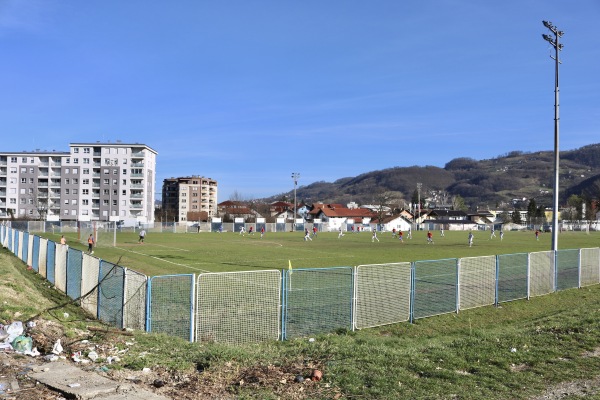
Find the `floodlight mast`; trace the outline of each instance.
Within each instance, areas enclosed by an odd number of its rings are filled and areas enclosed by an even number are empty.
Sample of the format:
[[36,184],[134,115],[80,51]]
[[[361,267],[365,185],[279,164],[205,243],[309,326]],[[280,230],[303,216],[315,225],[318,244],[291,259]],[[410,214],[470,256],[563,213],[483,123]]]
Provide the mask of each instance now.
[[295,229],[296,216],[297,208],[296,191],[298,179],[300,178],[300,173],[293,172],[291,176],[294,182],[294,212],[292,226],[294,231]]
[[552,251],[558,250],[558,229],[559,197],[559,64],[561,64],[559,57],[559,52],[564,46],[559,43],[559,39],[564,35],[564,32],[559,30],[550,21],[543,21],[543,25],[552,32],[553,36],[542,34],[543,39],[550,43],[555,50],[555,56],[550,56],[555,62],[555,86],[554,127],[554,185],[553,206],[552,229]]

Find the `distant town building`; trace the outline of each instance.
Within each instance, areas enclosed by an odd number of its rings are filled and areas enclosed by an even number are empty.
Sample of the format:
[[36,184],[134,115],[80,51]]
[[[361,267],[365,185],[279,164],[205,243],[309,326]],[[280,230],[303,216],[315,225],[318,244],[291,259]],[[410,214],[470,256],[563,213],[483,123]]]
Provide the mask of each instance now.
[[209,218],[217,216],[217,181],[212,179],[199,176],[192,176],[190,177],[181,177],[164,179],[162,190],[162,211],[165,220],[172,220],[176,222],[199,221],[208,221]]
[[0,219],[12,218],[57,221],[123,221],[127,224],[154,222],[156,151],[144,144],[128,144],[118,141],[114,143],[70,143],[68,152],[44,151],[0,152]]

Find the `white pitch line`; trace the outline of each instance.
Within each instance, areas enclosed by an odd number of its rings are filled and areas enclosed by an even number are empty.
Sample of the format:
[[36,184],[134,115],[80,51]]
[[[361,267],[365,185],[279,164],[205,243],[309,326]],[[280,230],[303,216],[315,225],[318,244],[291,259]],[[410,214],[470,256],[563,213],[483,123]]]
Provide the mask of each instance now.
[[136,251],[131,250],[126,248],[116,247],[116,248],[136,254],[149,257],[160,261],[190,269],[202,272],[206,272],[208,273],[213,271],[204,270],[186,265],[187,264],[182,264],[170,261],[154,256],[153,256]]
[[185,249],[183,249],[175,247],[168,246],[159,244],[154,244],[153,242],[152,246],[156,246],[165,247],[169,249],[173,249],[183,251],[188,252],[191,250]]

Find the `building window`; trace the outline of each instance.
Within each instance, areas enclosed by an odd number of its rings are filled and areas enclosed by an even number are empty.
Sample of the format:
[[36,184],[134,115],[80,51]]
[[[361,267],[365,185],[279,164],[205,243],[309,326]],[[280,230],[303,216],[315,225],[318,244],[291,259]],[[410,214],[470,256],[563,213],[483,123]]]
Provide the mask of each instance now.
[[16,204],[16,198],[10,198],[10,204]]
[[74,158],[73,161],[74,164],[78,164],[78,160],[80,160],[78,158]]
[[65,171],[66,174],[69,174],[70,173],[70,169],[68,168],[66,168]]
[[104,174],[109,174],[110,170],[109,172],[109,169],[104,169]]
[[22,167],[21,169],[21,173],[27,173],[27,168],[26,167]]
[[10,173],[17,173],[17,167],[11,167],[10,169]]
[[21,178],[21,184],[26,184],[27,179],[25,178]]
[[82,189],[82,194],[85,195],[89,195],[89,189]]
[[123,175],[127,175],[127,169],[123,169]]
[[72,172],[74,173],[72,174],[78,174],[78,168],[73,168]]
[[85,206],[89,205],[89,200],[87,199],[82,199],[82,205],[87,205]]
[[65,178],[64,182],[66,183],[64,184],[70,184],[70,179],[69,178]]
[[82,215],[88,215],[88,210],[82,210]]
[[34,183],[34,178],[29,178],[29,183],[32,184]]
[[77,195],[78,193],[78,189],[74,188],[73,190],[72,188],[72,193],[73,195]]
[[118,169],[114,169],[113,171],[113,175],[117,175],[118,173]]
[[70,164],[70,159],[68,156],[65,160],[66,164]]
[[74,148],[73,151],[75,153],[79,153],[79,148]]
[[77,200],[76,199],[72,199],[71,202],[72,205],[77,205]]
[[90,159],[88,158],[83,158],[83,162],[84,164],[88,164],[90,163]]
[[26,157],[22,157],[22,163],[27,163],[27,158]]
[[83,168],[83,174],[88,175],[89,173],[89,169],[85,168],[84,170]]
[[103,204],[104,206],[108,206],[109,205],[109,201],[105,199],[104,201],[103,199]]
[[68,205],[69,204],[69,200],[67,199],[65,199],[64,202],[65,205]]
[[69,213],[69,212],[66,208],[63,213],[65,214],[63,215],[68,215]]
[[85,148],[83,149],[85,154],[89,154],[90,152],[90,148]]
[[17,163],[17,157],[11,157],[11,163]]
[[26,204],[26,199],[24,198],[20,198],[19,200],[20,204]]
[[75,209],[71,211],[71,215],[76,216],[77,214],[76,210]]
[[34,167],[30,168],[29,172],[33,174],[34,172],[34,168],[32,168]]
[[78,178],[73,178],[73,184],[77,185],[78,183]]
[[103,181],[104,185],[109,185],[110,180],[108,179],[104,179]]
[[82,182],[82,184],[87,185],[89,185],[89,179],[83,179]]
[[127,190],[122,190],[122,195],[125,196],[127,195]]

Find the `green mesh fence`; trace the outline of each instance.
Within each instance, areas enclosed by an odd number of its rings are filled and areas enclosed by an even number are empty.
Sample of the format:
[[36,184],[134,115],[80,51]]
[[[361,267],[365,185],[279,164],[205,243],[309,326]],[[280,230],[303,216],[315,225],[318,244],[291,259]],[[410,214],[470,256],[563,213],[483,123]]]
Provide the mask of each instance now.
[[514,254],[498,255],[498,277],[497,298],[498,303],[511,301],[519,299],[527,298],[528,294],[528,269],[529,257],[528,253],[518,253]]
[[355,287],[355,320],[354,325],[356,329],[360,329],[408,321],[410,317],[411,262],[364,265],[356,266]]
[[163,333],[188,340],[193,342],[194,315],[193,317],[195,276],[191,274],[175,275],[156,276],[149,279],[148,284],[148,304],[146,328],[148,332]]
[[46,275],[47,280],[53,284],[55,283],[55,267],[56,247],[56,243],[49,240],[47,243],[47,260],[46,267],[47,277]]
[[542,252],[529,253],[529,277],[529,295],[533,297],[548,294],[555,291],[555,275],[554,262],[555,255],[554,251],[546,251]]
[[578,249],[566,249],[556,251],[556,290],[562,290],[579,287],[579,255],[580,253]]
[[32,248],[32,252],[31,263],[30,265],[32,266],[33,270],[39,273],[39,265],[40,243],[40,237],[32,235],[32,241],[33,239]]
[[124,311],[123,312],[123,327],[132,329],[145,330],[146,312],[147,276],[129,269],[125,269]]
[[280,338],[281,330],[281,272],[276,270],[262,271],[202,274],[198,276],[197,285],[196,332],[196,341],[209,341],[229,343],[259,342],[267,340],[276,340]]
[[581,249],[580,274],[580,286],[587,286],[596,284],[600,283],[600,248],[585,248]]
[[98,318],[103,321],[119,328],[123,328],[123,309],[124,287],[124,268],[120,266],[101,260],[100,264],[98,294]]
[[466,309],[495,304],[496,298],[496,256],[483,256],[481,257],[471,257],[459,259],[459,309]]
[[82,253],[79,249],[69,248],[67,255],[67,271],[66,294],[72,299],[78,299],[81,295],[81,289],[82,267]]
[[442,260],[419,261],[415,262],[414,275],[413,306],[413,318],[416,319],[457,311],[457,259],[446,259]]
[[284,282],[284,338],[291,338],[323,333],[331,332],[337,329],[352,329],[353,272],[351,267],[338,267],[334,268],[302,269],[286,270]]

